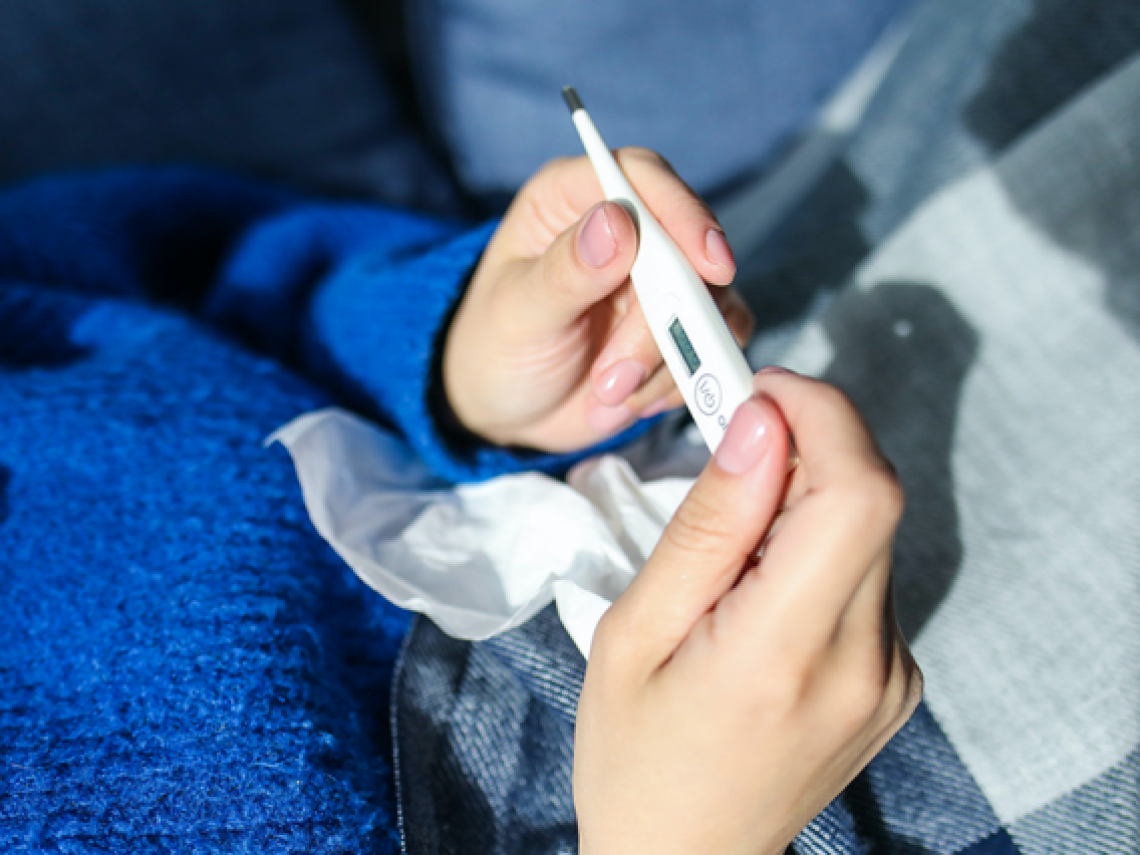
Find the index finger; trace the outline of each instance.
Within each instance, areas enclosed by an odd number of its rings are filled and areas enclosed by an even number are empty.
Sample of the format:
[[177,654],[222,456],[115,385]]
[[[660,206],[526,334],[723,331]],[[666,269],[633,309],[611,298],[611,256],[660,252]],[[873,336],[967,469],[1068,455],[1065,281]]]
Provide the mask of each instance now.
[[831,485],[841,485],[870,471],[893,476],[893,468],[880,451],[871,431],[854,405],[842,391],[827,383],[772,366],[760,370],[754,377],[753,388],[770,396],[779,406],[787,422],[798,464],[787,494],[786,505],[793,505],[807,493]]
[[702,278],[711,284],[725,286],[732,282],[736,273],[735,259],[719,222],[709,207],[677,174],[665,158],[649,149],[631,147],[617,150],[614,155],[636,190],[666,231],[676,242]]
[[[704,280],[714,285],[725,286],[733,281],[736,271],[735,260],[718,220],[706,204],[676,173],[662,156],[648,149],[632,147],[615,150],[615,156],[638,194]],[[531,187],[519,194],[534,193],[534,206],[528,206],[527,212],[533,214],[536,206],[546,218],[544,231],[553,233],[569,227],[588,209],[605,198],[589,159],[583,156],[551,162],[535,178]]]
[[757,375],[756,386],[779,406],[798,449],[799,463],[791,490],[800,493],[787,499],[788,509],[773,528],[757,565],[746,570],[738,584],[716,607],[726,636],[736,638],[739,650],[762,649],[766,638],[779,637],[783,645],[809,655],[833,638],[845,612],[860,588],[880,596],[889,583],[890,542],[902,513],[902,493],[889,463],[881,455],[868,428],[846,396],[827,384],[788,373],[767,372]]

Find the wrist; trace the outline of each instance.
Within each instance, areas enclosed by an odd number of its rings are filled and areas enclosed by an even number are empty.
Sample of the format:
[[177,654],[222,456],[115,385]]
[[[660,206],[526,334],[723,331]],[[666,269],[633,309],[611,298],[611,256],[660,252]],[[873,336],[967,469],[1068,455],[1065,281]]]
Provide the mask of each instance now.
[[461,359],[458,364],[455,346],[457,321],[461,314],[465,297],[457,303],[443,327],[443,332],[434,352],[432,375],[427,402],[430,414],[442,438],[454,450],[465,452],[495,444],[473,426],[469,416],[470,406],[462,392],[471,388],[470,379],[463,376]]

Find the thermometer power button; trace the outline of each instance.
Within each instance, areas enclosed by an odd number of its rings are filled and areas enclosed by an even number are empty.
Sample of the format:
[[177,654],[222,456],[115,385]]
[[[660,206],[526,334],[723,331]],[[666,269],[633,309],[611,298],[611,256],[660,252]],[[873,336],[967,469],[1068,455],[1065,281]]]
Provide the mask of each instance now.
[[720,384],[714,376],[706,373],[698,378],[694,387],[694,397],[698,408],[704,415],[712,415],[720,408],[722,401],[722,396]]

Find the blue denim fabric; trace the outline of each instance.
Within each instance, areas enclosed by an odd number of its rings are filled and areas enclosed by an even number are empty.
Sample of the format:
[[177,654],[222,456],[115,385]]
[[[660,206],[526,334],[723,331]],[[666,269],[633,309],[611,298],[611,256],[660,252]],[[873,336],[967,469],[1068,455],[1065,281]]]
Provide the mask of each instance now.
[[[574,717],[586,664],[550,606],[524,626],[483,643],[471,644],[450,638],[427,619],[417,618],[406,641],[394,679],[392,721],[402,843],[411,855],[518,853],[549,855],[576,852],[577,836],[571,786]],[[869,853],[891,841],[910,840],[915,851],[958,852],[999,826],[990,808],[926,708],[921,706],[911,721],[848,791],[804,830],[801,843],[812,852]]]
[[1128,852],[1140,836],[1140,748],[1110,770],[1048,806],[1019,821],[1014,828],[1019,840],[1026,841],[1040,851],[1097,852]]
[[554,605],[548,607],[524,626],[483,643],[473,644],[452,639],[425,618],[417,618],[405,643],[393,682],[392,724],[397,785],[400,793],[400,832],[405,851],[417,855],[524,853],[528,855],[556,855],[577,851],[577,829],[571,789],[574,720],[586,663],[561,625]]

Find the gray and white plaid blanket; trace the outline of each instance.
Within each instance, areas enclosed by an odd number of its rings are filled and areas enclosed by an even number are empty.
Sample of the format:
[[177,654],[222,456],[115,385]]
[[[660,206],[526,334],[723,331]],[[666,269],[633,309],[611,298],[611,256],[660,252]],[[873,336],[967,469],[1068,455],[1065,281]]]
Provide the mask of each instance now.
[[[859,403],[908,490],[908,510],[896,544],[895,583],[900,618],[927,679],[926,699],[911,721],[849,789],[801,834],[793,846],[800,853],[1140,853],[1140,4],[1132,0],[931,0],[917,12],[911,35],[846,151],[753,266],[747,288],[763,328],[753,352],[837,383]],[[573,717],[585,664],[550,608],[527,625],[486,643],[450,640],[426,620],[418,621],[404,650],[393,705],[403,836],[409,853],[562,853],[577,848],[570,784]]]

